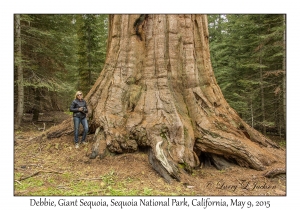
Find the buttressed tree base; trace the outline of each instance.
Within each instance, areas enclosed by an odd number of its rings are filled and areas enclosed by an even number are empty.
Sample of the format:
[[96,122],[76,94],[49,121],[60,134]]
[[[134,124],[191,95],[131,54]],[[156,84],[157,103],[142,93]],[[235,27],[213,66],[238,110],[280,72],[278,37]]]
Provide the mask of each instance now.
[[[220,169],[232,163],[258,170],[264,170],[266,166],[281,162],[280,154],[281,150],[277,145],[244,122],[226,101],[216,81],[210,61],[208,24],[206,15],[109,15],[109,33],[105,66],[96,82],[85,98],[90,109],[89,118],[90,133],[94,133],[94,143],[92,147],[90,158],[103,157],[109,153],[120,153],[135,152],[142,148],[149,148],[149,161],[155,170],[169,182],[174,178],[180,181],[181,169],[189,172],[204,163],[213,164]],[[57,126],[50,128],[47,134],[48,139],[73,134],[73,126],[71,118]]]

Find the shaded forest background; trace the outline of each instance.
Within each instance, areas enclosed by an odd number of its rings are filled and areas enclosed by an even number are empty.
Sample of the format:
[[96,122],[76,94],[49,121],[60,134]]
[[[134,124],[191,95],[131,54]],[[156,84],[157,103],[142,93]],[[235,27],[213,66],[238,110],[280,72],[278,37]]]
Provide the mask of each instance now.
[[[15,51],[14,60],[14,100],[15,128],[19,128],[20,124],[26,114],[30,114],[33,121],[37,121],[41,112],[58,111],[69,112],[69,107],[76,91],[81,90],[86,95],[98,77],[105,64],[106,46],[108,31],[108,15],[84,14],[69,15],[51,14],[38,15],[23,14],[15,16],[15,28],[14,35]],[[245,14],[208,15],[209,26],[211,59],[214,72],[219,85],[227,101],[248,124],[265,134],[278,135],[285,138],[286,124],[286,45],[285,40],[286,24],[285,15],[279,14],[257,14],[253,15]]]

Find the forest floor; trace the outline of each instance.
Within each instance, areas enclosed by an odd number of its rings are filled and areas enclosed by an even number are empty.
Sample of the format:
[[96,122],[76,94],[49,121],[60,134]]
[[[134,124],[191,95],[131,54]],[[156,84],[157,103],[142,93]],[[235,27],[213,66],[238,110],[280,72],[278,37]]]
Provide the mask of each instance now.
[[[179,196],[183,195],[190,196],[231,196],[235,195],[242,196],[286,196],[286,175],[280,175],[273,178],[266,178],[264,175],[269,169],[262,171],[258,171],[234,165],[225,170],[218,170],[212,166],[203,168],[196,170],[191,174],[181,174],[182,179],[181,182],[173,181],[169,184],[164,181],[155,170],[153,170],[148,161],[147,153],[141,151],[139,152],[108,156],[101,160],[97,157],[96,159],[89,159],[93,142],[93,135],[88,135],[87,139],[88,145],[81,145],[78,149],[74,149],[73,136],[65,136],[53,139],[37,138],[43,131],[37,129],[44,127],[43,122],[37,123],[25,122],[21,129],[15,130],[14,153],[14,196],[21,196],[29,195],[34,196],[47,196],[51,195],[62,196],[78,195],[81,196],[98,195],[147,196],[153,195],[172,196]],[[45,125],[45,129],[52,125],[70,117],[70,116],[61,112],[52,112],[43,117],[53,120],[50,124],[48,121]],[[280,144],[285,155],[285,141],[277,138],[270,138]],[[286,157],[281,157],[285,161]]]

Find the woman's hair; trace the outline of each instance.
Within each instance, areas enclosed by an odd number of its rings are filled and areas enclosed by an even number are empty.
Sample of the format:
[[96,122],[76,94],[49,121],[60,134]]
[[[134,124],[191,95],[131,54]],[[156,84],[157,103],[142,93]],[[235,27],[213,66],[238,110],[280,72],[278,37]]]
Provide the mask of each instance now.
[[81,91],[77,91],[75,95],[75,99],[77,99],[77,95],[80,94],[84,95],[83,94]]

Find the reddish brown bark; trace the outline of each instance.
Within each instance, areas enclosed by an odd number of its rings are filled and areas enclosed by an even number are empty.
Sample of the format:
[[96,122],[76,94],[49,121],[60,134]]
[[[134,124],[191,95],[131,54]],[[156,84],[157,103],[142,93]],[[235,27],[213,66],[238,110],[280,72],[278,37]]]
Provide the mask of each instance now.
[[[199,158],[200,154],[209,154],[241,165],[259,170],[281,159],[273,154],[273,148],[279,148],[274,143],[246,124],[227,103],[216,81],[211,64],[208,39],[207,17],[203,15],[152,15],[142,16],[142,20],[138,27],[132,27],[140,15],[111,15],[110,20],[107,55],[105,67],[93,87],[85,98],[91,111],[89,124],[91,132],[95,132],[95,144],[93,145],[91,157],[104,156],[106,152],[121,153],[137,151],[139,147],[151,147],[149,159],[154,168],[168,180],[168,175],[179,178],[179,164],[184,166],[187,171],[191,170],[200,164]],[[52,128],[48,133],[48,137],[57,137],[71,132],[72,125],[70,121],[61,126]]]

